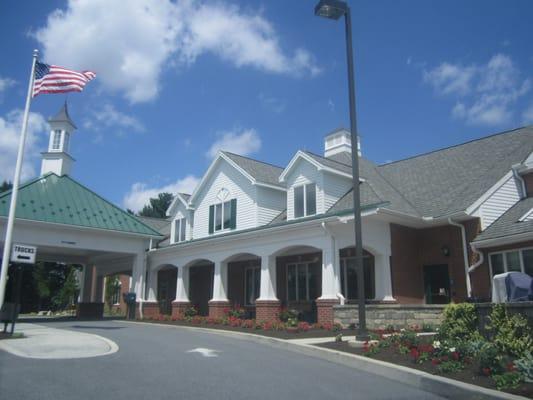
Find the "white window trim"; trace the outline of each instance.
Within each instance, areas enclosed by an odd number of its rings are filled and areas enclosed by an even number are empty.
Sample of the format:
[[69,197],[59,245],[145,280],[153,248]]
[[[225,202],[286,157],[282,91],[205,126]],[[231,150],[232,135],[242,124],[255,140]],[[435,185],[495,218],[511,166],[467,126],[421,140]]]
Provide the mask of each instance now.
[[[301,262],[295,262],[287,263],[286,267],[287,271],[286,276],[286,286],[287,302],[307,302],[311,301],[309,294],[309,288],[310,284],[309,283],[310,277],[309,270],[309,266],[312,262],[303,261]],[[306,299],[299,299],[299,288],[298,269],[299,265],[306,265]],[[289,297],[289,272],[288,274],[289,267],[294,265],[296,268],[296,279],[295,283],[296,285],[296,289],[295,293],[296,295],[296,300],[290,300]]]
[[[52,142],[50,147],[51,151],[55,151],[60,152],[61,150],[63,131],[58,129],[54,130],[53,129],[52,138]],[[57,141],[57,148],[56,145],[56,137],[58,138]]]
[[[316,215],[318,214],[317,205],[317,186],[315,182],[309,182],[307,183],[301,184],[293,186],[293,218],[296,219],[303,218]],[[307,211],[307,186],[309,185],[314,185],[315,187],[315,213],[313,214],[308,214]],[[295,212],[296,208],[294,204],[296,198],[295,194],[296,188],[300,188],[298,187],[303,187],[303,214],[304,215],[297,217]]]
[[[213,210],[214,208],[213,215],[213,234],[218,234],[223,232],[232,231],[231,226],[226,228],[224,228],[224,208],[225,203],[229,203],[230,205],[230,214],[231,212],[231,201],[234,199],[228,199],[230,200],[226,200],[218,202],[213,204]],[[222,214],[221,219],[221,229],[216,230],[216,211],[217,205],[221,205]],[[231,217],[230,220],[231,222]]]
[[[244,275],[245,279],[244,286],[244,300],[245,306],[255,306],[255,299],[253,304],[248,303],[248,289],[247,285],[246,276],[248,270],[254,270],[252,282],[255,282],[255,274],[259,273],[260,276],[261,272],[261,268],[260,265],[252,265],[245,267]],[[259,289],[260,287],[260,282],[259,284]]]
[[121,305],[120,304],[120,300],[122,292],[122,284],[119,280],[118,288],[117,286],[118,294],[118,302],[112,304],[115,306]]
[[[489,264],[490,280],[492,285],[493,272],[492,263],[492,255],[501,254],[503,259],[504,273],[508,272],[507,259],[506,254],[509,253],[518,252],[519,254],[520,267],[521,271],[520,272],[525,273],[525,268],[524,261],[523,252],[533,250],[533,247],[528,247],[522,248],[513,249],[502,251],[492,252],[488,254]],[[513,272],[517,272],[519,271],[510,271]]]
[[[186,217],[179,217],[174,219],[172,229],[172,242],[175,243],[180,243],[186,241],[187,233],[187,221]],[[184,238],[181,237],[181,230],[182,232],[181,225],[185,224]],[[177,225],[178,221],[180,225],[180,229],[176,229]]]
[[530,219],[530,217],[533,217],[533,208],[532,208],[521,217],[519,218],[519,222],[522,222]]

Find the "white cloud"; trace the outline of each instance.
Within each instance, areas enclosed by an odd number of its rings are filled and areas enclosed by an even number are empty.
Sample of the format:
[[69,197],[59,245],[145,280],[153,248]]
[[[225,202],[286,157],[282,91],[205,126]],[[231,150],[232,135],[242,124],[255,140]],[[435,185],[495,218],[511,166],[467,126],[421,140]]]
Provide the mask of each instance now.
[[258,97],[259,100],[263,106],[265,108],[275,113],[281,113],[286,110],[287,103],[285,100],[281,99],[261,93],[260,93]]
[[117,128],[124,133],[124,130],[128,130],[137,132],[141,132],[145,131],[145,127],[137,118],[117,110],[112,104],[108,103],[97,109],[92,111],[90,118],[85,119],[84,124],[84,128],[99,131],[105,128]]
[[523,112],[522,116],[523,118],[523,123],[526,125],[532,124],[533,126],[533,103]]
[[180,66],[193,64],[201,54],[212,53],[238,67],[250,66],[267,72],[294,75],[317,75],[320,71],[311,54],[304,49],[296,48],[291,56],[282,49],[275,28],[259,13],[244,12],[236,6],[224,1],[204,3],[198,0],[186,0],[175,2],[168,0],[130,0],[125,7],[124,2],[117,0],[69,0],[65,10],[56,10],[49,15],[46,25],[35,32],[34,36],[43,46],[45,59],[49,62],[80,69],[91,69],[97,72],[97,78],[105,89],[122,92],[131,102],[144,102],[156,98],[160,88],[160,75],[166,66]]
[[219,150],[226,150],[237,154],[246,156],[258,151],[261,147],[262,143],[258,133],[253,129],[245,129],[239,133],[238,131],[222,132],[218,134],[219,139],[214,142],[206,153],[207,158],[214,158]]
[[192,193],[199,182],[199,178],[192,175],[188,175],[180,180],[179,178],[176,182],[160,187],[151,187],[144,183],[138,182],[133,184],[129,192],[124,196],[123,203],[124,208],[128,208],[136,212],[141,210],[145,205],[149,203],[149,199],[157,197],[159,193],[166,192],[170,193],[174,195],[177,193]]
[[[11,110],[5,117],[0,117],[0,180],[13,180],[20,137],[23,111],[19,109]],[[21,173],[21,180],[26,180],[36,175],[34,165],[39,156],[39,148],[38,144],[39,140],[37,134],[46,132],[48,128],[45,118],[39,113],[30,112],[28,121],[26,142],[25,146],[24,161]]]
[[16,83],[16,81],[12,79],[8,78],[4,78],[0,77],[0,95],[6,91],[9,88],[15,85]]
[[438,94],[454,96],[459,98],[452,110],[452,116],[473,125],[481,125],[494,126],[509,122],[515,116],[513,107],[519,99],[528,93],[531,88],[531,80],[522,78],[520,72],[508,55],[498,54],[490,59],[487,64],[466,66],[456,64],[444,63],[429,71],[424,71],[423,78],[424,82],[431,85]]

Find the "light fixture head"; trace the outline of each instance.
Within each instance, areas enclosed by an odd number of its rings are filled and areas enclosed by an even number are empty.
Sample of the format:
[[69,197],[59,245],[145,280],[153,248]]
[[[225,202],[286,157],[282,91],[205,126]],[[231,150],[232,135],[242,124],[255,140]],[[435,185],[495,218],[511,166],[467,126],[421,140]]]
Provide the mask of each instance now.
[[337,20],[345,14],[348,10],[348,6],[346,2],[337,0],[320,0],[315,9],[315,15],[318,16],[330,19]]

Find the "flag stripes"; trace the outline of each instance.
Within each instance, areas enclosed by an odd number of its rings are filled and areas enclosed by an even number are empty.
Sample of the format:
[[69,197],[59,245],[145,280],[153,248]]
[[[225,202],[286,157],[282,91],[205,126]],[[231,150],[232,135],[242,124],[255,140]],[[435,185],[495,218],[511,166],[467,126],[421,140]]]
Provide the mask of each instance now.
[[91,71],[86,71],[80,72],[69,70],[65,68],[53,65],[48,65],[37,61],[35,69],[35,77],[32,98],[42,93],[46,94],[74,92],[73,91],[81,92],[87,83],[96,77],[95,73]]

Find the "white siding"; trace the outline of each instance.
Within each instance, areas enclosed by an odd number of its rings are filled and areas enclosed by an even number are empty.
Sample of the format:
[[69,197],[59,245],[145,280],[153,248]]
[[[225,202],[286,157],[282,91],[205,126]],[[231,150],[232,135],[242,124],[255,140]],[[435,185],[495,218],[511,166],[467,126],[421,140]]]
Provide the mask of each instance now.
[[267,224],[270,222],[286,208],[286,193],[281,191],[266,188],[257,186],[256,188],[257,202],[258,207],[257,210],[257,220],[259,226]]
[[230,193],[227,199],[237,198],[237,209],[236,230],[252,228],[257,226],[257,206],[254,200],[255,194],[255,188],[249,180],[231,166],[224,159],[219,159],[217,165],[201,191],[197,196],[193,205],[196,209],[194,219],[193,236],[195,240],[209,235],[209,206],[219,202],[217,198],[219,191],[223,188],[227,189]]
[[299,159],[292,172],[288,175],[286,179],[288,191],[287,192],[287,220],[294,219],[294,186],[297,186],[308,183],[316,183],[316,192],[317,198],[316,202],[317,210],[317,214],[324,213],[324,201],[322,179],[322,173],[318,171],[314,165],[303,159]]
[[346,194],[351,187],[351,179],[328,173],[323,173],[324,186],[324,208],[325,212],[331,208],[340,198]]
[[482,219],[483,229],[487,228],[489,226],[520,199],[520,191],[519,186],[514,177],[511,177],[500,186],[480,207]]

